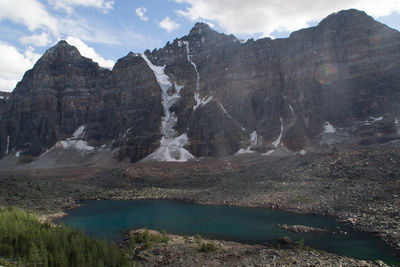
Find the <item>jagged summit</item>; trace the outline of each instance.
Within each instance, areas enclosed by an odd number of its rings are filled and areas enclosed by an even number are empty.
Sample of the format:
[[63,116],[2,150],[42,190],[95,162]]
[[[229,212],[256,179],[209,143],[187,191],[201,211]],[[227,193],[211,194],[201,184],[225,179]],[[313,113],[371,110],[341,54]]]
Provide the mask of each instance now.
[[192,36],[200,35],[204,35],[208,34],[212,32],[217,33],[217,32],[210,27],[207,23],[201,22],[197,22],[192,28],[189,33],[189,37]]

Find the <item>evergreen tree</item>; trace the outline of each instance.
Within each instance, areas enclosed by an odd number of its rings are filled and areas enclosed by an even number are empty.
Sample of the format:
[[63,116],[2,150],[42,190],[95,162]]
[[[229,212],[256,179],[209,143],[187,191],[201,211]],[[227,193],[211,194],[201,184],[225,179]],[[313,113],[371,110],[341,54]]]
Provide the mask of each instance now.
[[28,262],[30,266],[34,266],[35,267],[39,265],[41,261],[39,254],[38,248],[36,246],[33,242],[31,242],[31,246],[29,250]]

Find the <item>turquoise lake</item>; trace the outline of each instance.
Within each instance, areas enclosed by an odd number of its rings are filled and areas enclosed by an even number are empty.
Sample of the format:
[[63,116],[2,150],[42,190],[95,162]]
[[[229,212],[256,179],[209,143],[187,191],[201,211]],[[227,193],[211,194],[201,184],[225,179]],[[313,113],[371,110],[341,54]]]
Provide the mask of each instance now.
[[[90,235],[101,238],[118,242],[122,239],[124,230],[135,228],[144,228],[160,230],[165,230],[169,233],[184,235],[200,234],[202,237],[255,244],[267,242],[273,243],[275,238],[288,236],[294,240],[305,239],[305,245],[320,249],[340,255],[345,255],[360,259],[373,260],[379,259],[389,264],[400,265],[400,258],[393,249],[381,240],[363,232],[359,232],[346,225],[338,223],[331,217],[298,214],[281,211],[259,208],[251,208],[220,206],[196,205],[178,201],[160,200],[138,200],[126,201],[104,200],[96,201],[81,201],[82,206],[68,211],[69,215],[57,221],[81,230]],[[295,233],[279,228],[278,224],[297,224],[329,229],[328,233]],[[348,234],[332,233],[338,229]]]

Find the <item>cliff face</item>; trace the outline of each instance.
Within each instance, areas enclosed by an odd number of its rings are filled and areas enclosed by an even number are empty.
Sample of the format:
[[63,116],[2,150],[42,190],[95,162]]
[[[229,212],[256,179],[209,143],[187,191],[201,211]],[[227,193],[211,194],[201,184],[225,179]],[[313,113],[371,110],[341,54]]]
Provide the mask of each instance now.
[[119,157],[142,158],[157,147],[159,136],[158,130],[162,113],[160,102],[160,92],[152,72],[144,61],[137,57],[130,55],[119,60],[112,71],[100,68],[97,63],[81,56],[76,48],[68,45],[65,41],[61,41],[42,56],[32,69],[25,74],[23,79],[16,87],[7,104],[6,113],[3,120],[6,130],[2,132],[1,152],[22,151],[22,153],[36,156],[49,149],[58,141],[68,139],[81,125],[85,126],[81,137],[88,141],[90,145],[99,146],[114,139],[114,146],[120,147]]
[[37,155],[52,147],[57,141],[69,138],[83,124],[84,133],[79,137],[95,147],[105,144],[118,150],[118,158],[136,161],[146,157],[159,160],[186,160],[194,156],[218,156],[257,151],[270,154],[280,149],[297,152],[311,147],[351,140],[355,142],[375,142],[378,137],[387,140],[398,138],[400,113],[400,33],[374,20],[363,12],[348,10],[330,15],[316,26],[292,33],[289,38],[272,40],[267,38],[243,43],[233,36],[217,33],[204,23],[197,23],[188,35],[167,44],[164,48],[140,55],[131,53],[117,62],[112,71],[103,69],[89,59],[80,56],[78,50],[63,41],[47,51],[31,70],[27,72],[6,103],[1,106],[2,116],[0,123],[0,151],[3,156],[14,151]]

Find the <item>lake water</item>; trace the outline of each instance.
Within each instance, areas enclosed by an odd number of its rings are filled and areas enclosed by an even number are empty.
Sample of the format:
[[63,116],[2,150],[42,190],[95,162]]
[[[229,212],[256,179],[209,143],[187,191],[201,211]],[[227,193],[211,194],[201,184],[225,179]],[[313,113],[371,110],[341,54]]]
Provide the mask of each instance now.
[[[123,238],[123,230],[135,228],[145,228],[159,230],[165,230],[169,233],[184,235],[200,234],[202,237],[242,242],[253,244],[268,242],[273,242],[275,238],[288,236],[294,240],[305,239],[305,245],[337,254],[368,260],[380,259],[389,264],[400,264],[400,258],[396,255],[396,251],[380,240],[366,233],[355,231],[350,227],[339,223],[330,217],[311,215],[304,215],[268,209],[201,205],[195,205],[178,201],[160,200],[138,200],[126,201],[103,200],[99,201],[83,201],[81,207],[68,211],[69,215],[57,221],[81,230],[90,235],[108,240],[119,241]],[[300,225],[305,225],[332,230],[327,233],[295,233],[279,228],[277,224]],[[338,228],[348,233],[347,235],[331,233]]]

